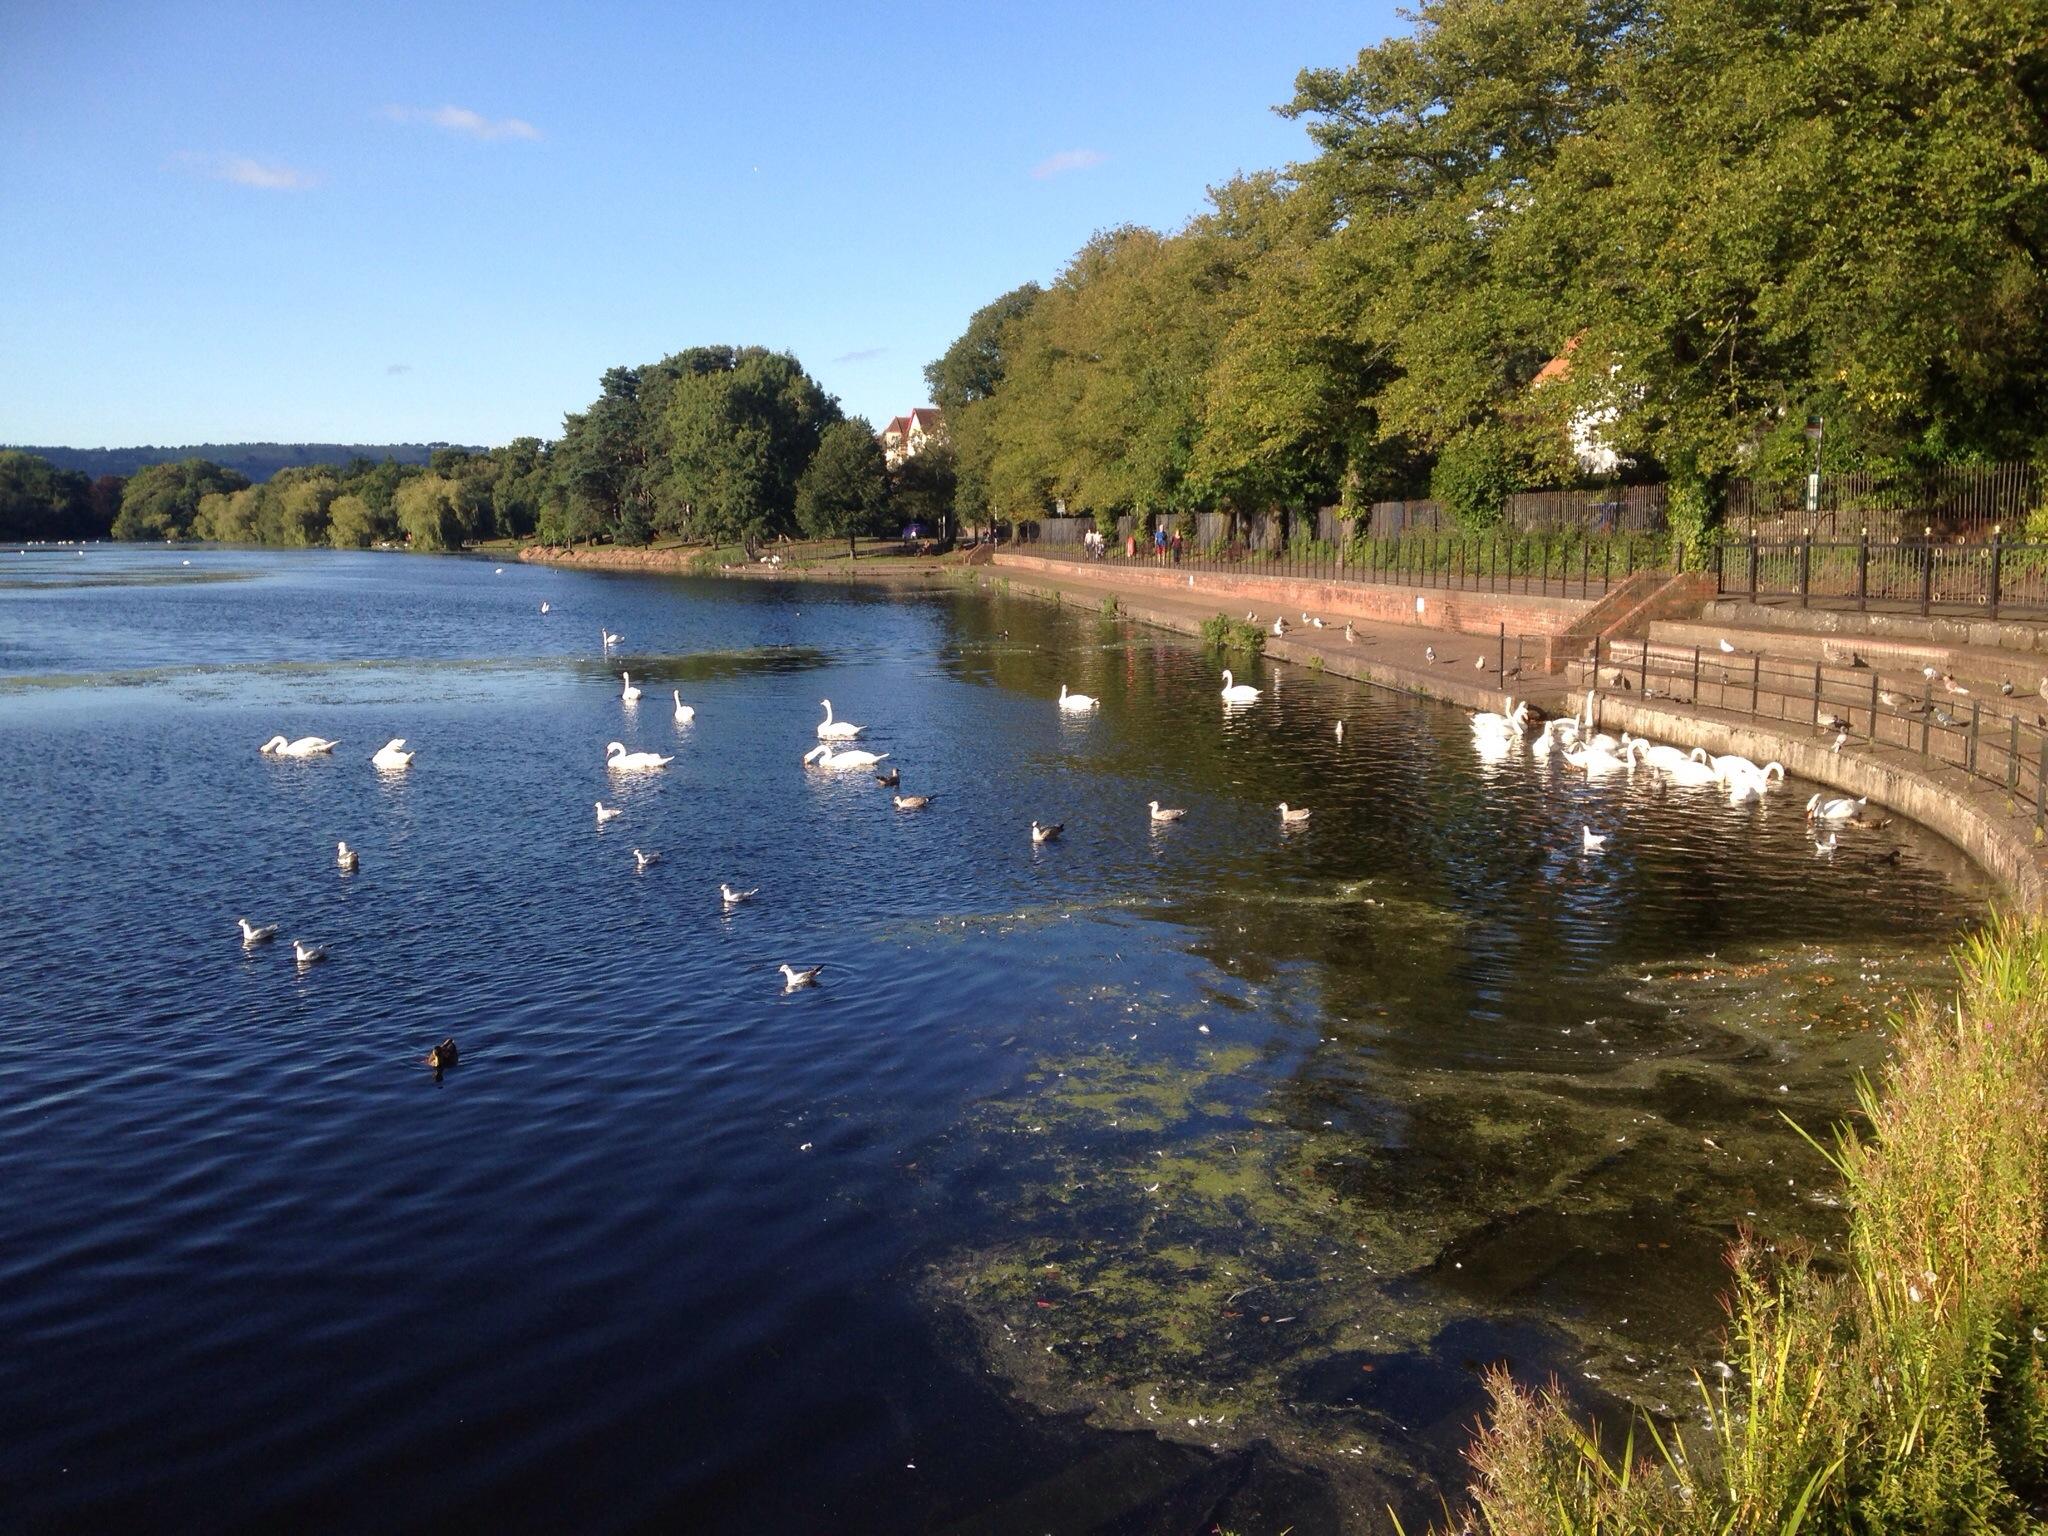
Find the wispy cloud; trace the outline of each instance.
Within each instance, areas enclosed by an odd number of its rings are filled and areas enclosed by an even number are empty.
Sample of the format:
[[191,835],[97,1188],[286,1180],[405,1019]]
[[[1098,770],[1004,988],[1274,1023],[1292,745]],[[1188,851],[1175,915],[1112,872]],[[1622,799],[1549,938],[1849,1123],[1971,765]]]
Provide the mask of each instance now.
[[390,376],[404,375],[413,371],[413,365],[402,362],[388,364],[384,372]]
[[289,166],[238,155],[210,155],[187,151],[174,156],[174,163],[189,174],[200,175],[255,189],[270,191],[299,191],[317,186],[321,178],[316,174]]
[[850,364],[875,360],[887,355],[890,349],[886,347],[874,347],[844,353],[830,360],[835,364]]
[[392,122],[422,124],[485,141],[513,139],[533,141],[543,136],[531,122],[515,117],[492,119],[471,109],[450,105],[430,108],[392,105],[383,109],[383,116]]
[[1030,175],[1035,179],[1047,179],[1068,173],[1092,168],[1103,163],[1108,157],[1095,149],[1071,149],[1054,153],[1032,167]]

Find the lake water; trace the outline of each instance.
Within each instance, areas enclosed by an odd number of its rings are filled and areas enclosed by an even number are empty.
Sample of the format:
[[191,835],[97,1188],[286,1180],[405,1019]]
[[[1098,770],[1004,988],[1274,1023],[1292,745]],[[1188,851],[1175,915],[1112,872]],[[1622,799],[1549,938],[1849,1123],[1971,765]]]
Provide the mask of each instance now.
[[[1451,1486],[1487,1362],[1559,1377],[1590,1408],[1684,1408],[1688,1372],[1715,1354],[1722,1252],[1741,1224],[1826,1245],[1840,1228],[1826,1172],[1779,1116],[1820,1130],[1850,1106],[1852,1073],[1881,1059],[1885,1010],[1926,981],[1987,893],[1952,848],[1906,822],[1815,856],[1796,782],[1746,809],[1639,774],[1592,783],[1524,753],[1483,761],[1461,713],[1294,669],[1251,667],[1266,699],[1226,718],[1214,659],[1170,636],[971,582],[935,592],[614,576],[403,556],[99,549],[0,558],[0,1424],[0,1524],[12,1530],[1144,1532],[1380,1529],[1385,1502],[1425,1517]],[[933,807],[901,814],[867,774],[804,771],[825,696]],[[244,952],[237,916],[329,946],[303,971],[283,943]],[[602,764],[608,740],[676,755],[667,772],[625,780]],[[280,762],[255,750],[274,733],[340,738],[332,757]],[[394,735],[420,753],[396,778],[367,762]],[[1062,680],[1104,702],[1079,721],[1052,707]],[[825,966],[821,987],[785,996],[781,962]],[[447,1035],[462,1061],[438,1079],[420,1058]],[[1611,835],[1598,858],[1577,850],[1583,823]],[[727,915],[720,880],[762,891]],[[1283,832],[1278,800],[1316,812]],[[1151,798],[1190,813],[1155,829]],[[1068,830],[1034,849],[1033,816]],[[648,695],[621,705],[621,666]]]

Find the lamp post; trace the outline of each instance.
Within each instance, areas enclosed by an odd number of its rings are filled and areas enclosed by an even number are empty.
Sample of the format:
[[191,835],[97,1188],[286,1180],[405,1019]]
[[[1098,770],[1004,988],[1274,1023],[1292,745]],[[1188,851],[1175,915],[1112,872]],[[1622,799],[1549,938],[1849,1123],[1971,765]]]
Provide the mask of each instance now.
[[1805,435],[1813,444],[1812,468],[1807,479],[1806,509],[1810,514],[1819,511],[1821,449],[1824,430],[1824,416],[1810,416],[1804,430]]

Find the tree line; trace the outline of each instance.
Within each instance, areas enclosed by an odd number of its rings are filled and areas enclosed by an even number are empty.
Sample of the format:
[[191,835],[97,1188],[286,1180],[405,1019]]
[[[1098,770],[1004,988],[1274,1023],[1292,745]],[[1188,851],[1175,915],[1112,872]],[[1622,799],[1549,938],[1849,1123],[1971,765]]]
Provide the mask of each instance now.
[[1625,476],[1669,481],[1675,528],[1706,521],[1730,477],[1790,478],[1820,467],[1893,470],[2048,455],[2048,0],[1426,0],[1410,33],[1363,50],[1348,68],[1304,70],[1281,113],[1305,121],[1316,152],[1303,163],[1222,183],[1202,214],[1171,235],[1128,225],[1094,235],[1047,286],[1029,282],[983,307],[926,376],[950,426],[963,513],[1262,511],[1434,494],[1468,526],[1486,526],[1513,491],[1569,487],[1583,479],[1571,432],[1592,430],[1626,460]]

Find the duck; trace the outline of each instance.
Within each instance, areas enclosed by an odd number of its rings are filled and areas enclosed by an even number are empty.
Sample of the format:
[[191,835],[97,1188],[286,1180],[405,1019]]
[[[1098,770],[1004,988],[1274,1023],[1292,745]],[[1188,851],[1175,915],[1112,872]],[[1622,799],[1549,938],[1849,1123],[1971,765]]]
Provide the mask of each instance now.
[[357,852],[351,849],[345,841],[339,841],[337,845],[337,854],[336,861],[339,868],[346,872],[353,872],[358,868],[359,860]]
[[409,751],[404,750],[405,738],[393,738],[371,758],[373,766],[381,770],[401,770],[408,767],[417,750]]
[[1224,685],[1220,697],[1227,703],[1253,703],[1261,697],[1262,690],[1247,684],[1239,684],[1235,682],[1232,670],[1225,668],[1222,673]]
[[1596,834],[1592,832],[1589,826],[1582,826],[1582,851],[1589,853],[1602,852],[1608,839],[1608,834]]
[[825,719],[817,728],[817,737],[821,740],[848,740],[856,738],[863,734],[866,728],[848,721],[834,719],[831,701],[825,698],[821,703],[825,711]]
[[739,890],[726,883],[721,883],[720,892],[723,905],[728,908],[734,907],[754,898],[759,894],[759,887]]
[[636,702],[641,696],[642,690],[630,682],[630,672],[622,672],[623,685],[621,692],[622,701],[629,703]]
[[694,707],[684,704],[680,699],[679,690],[672,690],[672,697],[674,701],[674,720],[680,724],[692,722],[695,714]]
[[277,937],[280,930],[278,925],[274,924],[258,926],[251,924],[246,918],[238,918],[237,922],[241,931],[244,948],[252,948],[272,941]]
[[659,852],[644,852],[636,846],[632,851],[636,866],[636,872],[642,872],[660,861],[661,856]]
[[1183,808],[1162,808],[1157,799],[1149,802],[1151,820],[1156,823],[1166,823],[1179,821],[1185,817],[1187,811]]
[[936,797],[929,795],[892,795],[892,802],[898,811],[918,810],[928,807]]
[[1031,838],[1034,844],[1042,844],[1058,840],[1064,829],[1063,823],[1042,825],[1034,819],[1030,824]]
[[1290,808],[1286,802],[1280,802],[1278,808],[1283,825],[1298,825],[1309,820],[1313,813],[1309,808]]
[[324,945],[294,939],[293,945],[296,962],[302,966],[318,963],[329,958]]
[[444,1040],[432,1048],[423,1059],[424,1063],[438,1073],[446,1069],[456,1066],[459,1061],[459,1051],[452,1037]]
[[840,771],[871,766],[890,757],[888,753],[879,754],[857,749],[835,751],[828,745],[821,745],[804,754],[803,763],[824,771]]
[[874,782],[883,787],[895,787],[900,785],[900,770],[892,768],[883,773],[874,774]]
[[1100,700],[1088,695],[1070,692],[1067,684],[1062,683],[1058,703],[1059,709],[1069,712],[1086,712],[1099,708]]
[[622,814],[622,807],[608,807],[600,800],[595,802],[596,822],[600,826]]
[[672,756],[664,756],[649,752],[629,752],[622,743],[615,741],[606,744],[606,767],[614,771],[650,771],[662,769],[674,760]]
[[289,741],[280,733],[263,744],[258,751],[263,754],[299,758],[330,753],[339,745],[340,741],[311,736]]
[[1821,794],[1815,793],[1807,803],[1806,810],[1808,820],[1842,821],[1852,818],[1867,804],[1867,796],[1851,800],[1846,798],[1824,799]]
[[785,980],[785,993],[816,985],[823,966],[819,965],[803,968],[797,968],[784,963],[779,968]]

